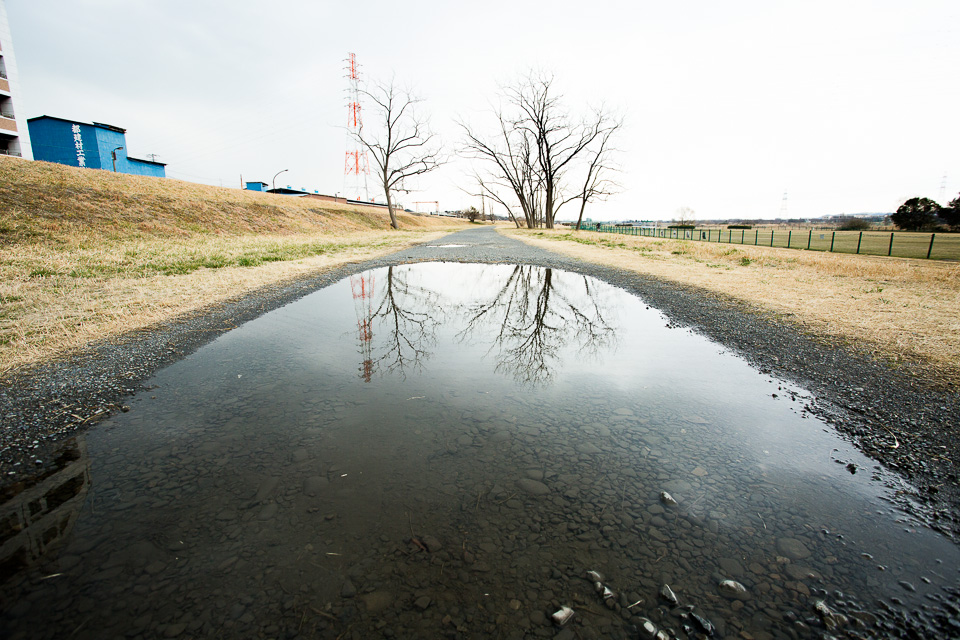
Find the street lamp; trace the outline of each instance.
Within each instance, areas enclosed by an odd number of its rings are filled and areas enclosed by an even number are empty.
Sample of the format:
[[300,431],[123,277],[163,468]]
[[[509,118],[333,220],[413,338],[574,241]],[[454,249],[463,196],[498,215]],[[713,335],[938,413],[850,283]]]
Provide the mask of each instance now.
[[286,169],[281,171],[280,171],[276,174],[273,176],[272,183],[273,189],[271,190],[275,191],[276,190],[275,185],[275,181],[276,177],[283,173],[290,170]]
[[117,156],[116,152],[123,149],[124,147],[122,146],[118,146],[111,152],[113,165],[113,171],[116,172],[116,162]]

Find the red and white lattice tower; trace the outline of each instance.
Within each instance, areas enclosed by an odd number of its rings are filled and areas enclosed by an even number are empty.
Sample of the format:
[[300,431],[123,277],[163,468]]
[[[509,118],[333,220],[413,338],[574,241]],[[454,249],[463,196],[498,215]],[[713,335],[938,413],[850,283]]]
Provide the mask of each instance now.
[[373,371],[372,348],[372,325],[373,311],[374,277],[372,273],[368,272],[366,274],[352,275],[350,280],[357,318],[358,332],[362,357],[361,376],[366,383],[371,381]]
[[367,177],[370,173],[367,152],[356,138],[362,124],[359,88],[359,70],[355,53],[349,53],[346,61],[346,76],[349,82],[348,95],[348,117],[347,121],[348,139],[345,159],[344,178],[344,191],[348,198],[370,201],[367,183]]

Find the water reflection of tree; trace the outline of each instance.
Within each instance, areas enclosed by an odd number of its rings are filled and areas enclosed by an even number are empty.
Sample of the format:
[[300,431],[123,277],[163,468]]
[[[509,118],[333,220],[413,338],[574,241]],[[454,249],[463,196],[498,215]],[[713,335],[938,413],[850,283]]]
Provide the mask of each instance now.
[[370,319],[377,324],[376,334],[379,339],[373,359],[373,368],[388,373],[397,372],[403,375],[407,369],[421,371],[425,359],[430,355],[429,348],[436,343],[435,333],[443,312],[438,304],[439,294],[425,287],[413,284],[409,280],[411,268],[400,269],[388,266],[386,287],[380,301]]
[[616,336],[614,328],[606,319],[610,314],[603,304],[589,278],[538,267],[517,265],[504,284],[488,301],[470,306],[466,327],[458,336],[462,341],[481,328],[494,324],[499,328],[490,351],[497,350],[497,371],[512,374],[517,381],[528,384],[548,383],[559,363],[561,350],[568,344],[575,345],[581,356],[595,355],[600,349],[612,346]]

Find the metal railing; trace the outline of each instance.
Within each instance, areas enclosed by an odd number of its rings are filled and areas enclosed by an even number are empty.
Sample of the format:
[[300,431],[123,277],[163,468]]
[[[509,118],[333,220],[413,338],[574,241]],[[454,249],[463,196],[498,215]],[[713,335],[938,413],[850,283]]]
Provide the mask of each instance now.
[[21,152],[13,150],[1,149],[0,150],[0,155],[5,155],[18,157],[22,157],[22,156]]
[[671,239],[784,248],[841,253],[933,259],[960,260],[960,234],[946,234],[911,232],[829,231],[809,231],[750,229],[693,229],[630,227],[600,225],[596,227],[584,227],[589,231]]

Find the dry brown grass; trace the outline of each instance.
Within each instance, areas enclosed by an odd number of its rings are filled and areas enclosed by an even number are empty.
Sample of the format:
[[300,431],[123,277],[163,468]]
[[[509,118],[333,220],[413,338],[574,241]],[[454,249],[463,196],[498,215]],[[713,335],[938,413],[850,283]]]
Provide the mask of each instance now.
[[588,261],[631,270],[729,296],[802,327],[807,332],[831,342],[842,342],[895,365],[904,361],[924,363],[932,378],[955,385],[960,383],[960,264],[943,262],[853,255],[615,235],[591,232],[503,230],[521,240]]
[[390,231],[388,213],[380,208],[353,208],[338,204],[231,190],[169,180],[131,176],[0,157],[0,374],[62,354],[92,341],[148,326],[258,288],[352,262],[376,257],[466,226],[462,221],[399,215],[403,231]]

